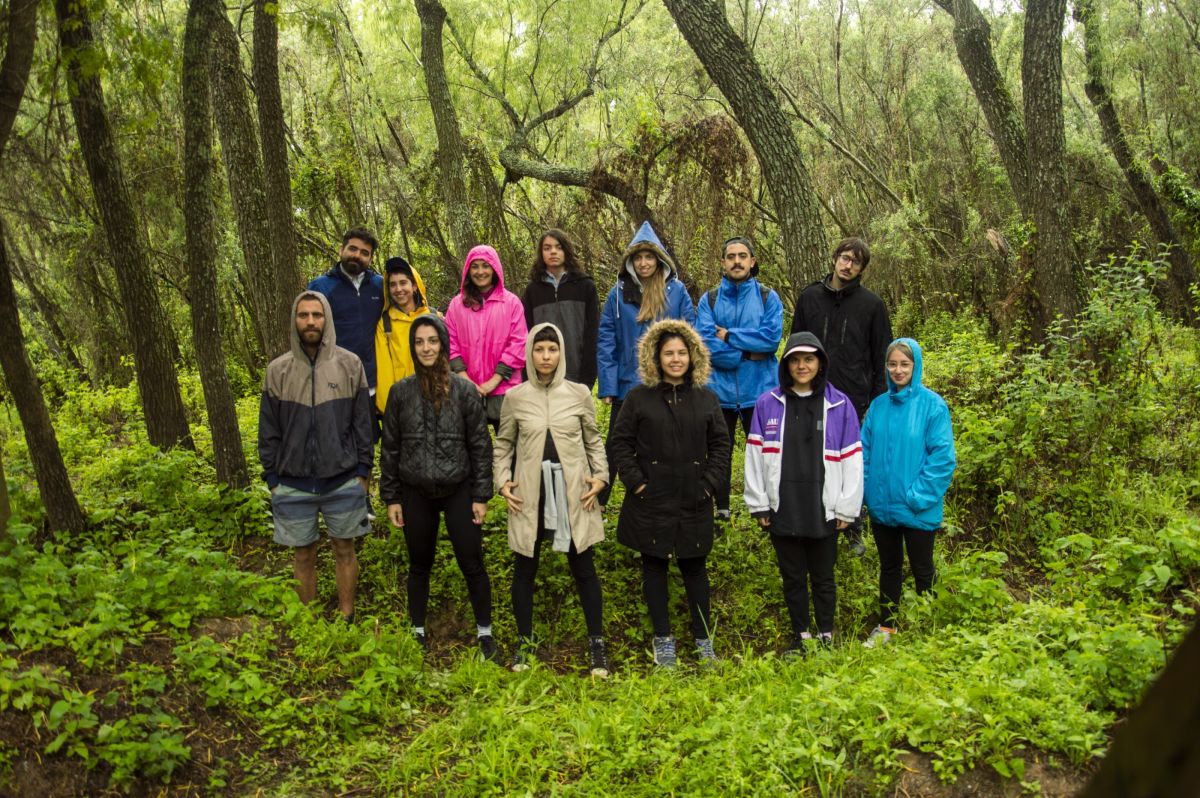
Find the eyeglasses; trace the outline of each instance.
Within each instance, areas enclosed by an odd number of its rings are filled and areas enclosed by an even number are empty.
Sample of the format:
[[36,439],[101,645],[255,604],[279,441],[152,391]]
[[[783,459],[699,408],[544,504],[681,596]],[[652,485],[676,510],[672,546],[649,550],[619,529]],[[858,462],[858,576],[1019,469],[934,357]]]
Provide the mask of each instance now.
[[839,261],[856,265],[861,265],[861,260],[848,252],[844,252],[839,255],[838,259]]

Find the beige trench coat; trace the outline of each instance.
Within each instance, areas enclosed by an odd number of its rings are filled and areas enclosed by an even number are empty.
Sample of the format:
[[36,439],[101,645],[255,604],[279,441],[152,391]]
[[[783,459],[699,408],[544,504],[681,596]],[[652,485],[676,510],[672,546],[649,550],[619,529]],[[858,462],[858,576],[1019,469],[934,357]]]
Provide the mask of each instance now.
[[551,432],[563,471],[568,493],[568,512],[573,542],[577,551],[582,552],[604,539],[603,518],[599,508],[585,512],[580,498],[587,490],[586,477],[608,481],[608,468],[603,443],[595,419],[595,409],[590,391],[586,386],[566,381],[566,357],[561,358],[555,375],[548,386],[538,382],[532,360],[533,338],[541,328],[553,328],[559,339],[560,351],[564,351],[561,331],[551,323],[536,325],[529,333],[526,342],[526,369],[529,380],[507,392],[502,408],[500,425],[493,449],[493,477],[497,492],[509,480],[519,484],[513,491],[523,502],[521,512],[509,513],[508,537],[511,550],[528,557],[533,556],[539,523],[538,510],[542,484],[541,464],[547,429]]

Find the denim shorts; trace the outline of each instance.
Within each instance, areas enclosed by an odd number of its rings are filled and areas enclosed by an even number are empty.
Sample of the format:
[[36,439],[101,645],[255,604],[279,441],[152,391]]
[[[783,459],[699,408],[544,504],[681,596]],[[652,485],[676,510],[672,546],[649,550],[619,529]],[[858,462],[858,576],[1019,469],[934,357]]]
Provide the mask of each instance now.
[[366,492],[358,478],[351,479],[327,493],[314,494],[280,484],[273,493],[271,499],[274,522],[274,543],[294,548],[308,546],[319,541],[318,516],[323,516],[330,538],[354,539],[367,533],[370,529],[367,513]]

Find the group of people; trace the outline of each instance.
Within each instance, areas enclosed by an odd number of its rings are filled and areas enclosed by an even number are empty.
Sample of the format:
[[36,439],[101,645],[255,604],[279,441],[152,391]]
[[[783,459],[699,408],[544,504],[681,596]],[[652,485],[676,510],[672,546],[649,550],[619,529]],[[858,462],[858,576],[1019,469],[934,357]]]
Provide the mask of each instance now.
[[[493,491],[504,497],[514,565],[510,599],[518,636],[510,664],[519,671],[535,660],[534,587],[543,542],[566,555],[585,616],[591,673],[606,676],[609,666],[603,631],[603,595],[592,548],[605,539],[603,513],[617,477],[626,488],[617,523],[618,541],[640,554],[644,600],[653,627],[653,661],[665,668],[678,663],[668,603],[668,567],[673,559],[684,583],[696,654],[702,663],[716,662],[706,560],[718,528],[730,519],[731,460],[739,421],[746,435],[744,497],[749,512],[773,543],[793,632],[788,655],[804,655],[810,642],[831,645],[836,599],[834,572],[840,530],[856,548],[865,500],[880,558],[880,621],[865,644],[885,644],[894,633],[906,551],[919,593],[934,583],[933,545],[956,460],[949,413],[942,398],[922,385],[921,348],[911,339],[892,340],[885,304],[859,282],[871,254],[856,237],[838,243],[829,275],[800,292],[781,361],[784,313],[778,293],[759,282],[753,243],[738,235],[722,245],[720,283],[693,302],[668,251],[648,221],[634,234],[603,306],[567,235],[556,229],[542,234],[523,296],[508,291],[498,253],[490,246],[473,247],[464,261],[459,290],[442,315],[433,309],[420,274],[404,258],[390,258],[381,276],[370,267],[378,244],[371,231],[354,227],[344,235],[338,262],[295,299],[291,350],[269,364],[261,402],[259,445],[265,480],[271,489],[276,542],[295,549],[294,571],[302,601],[314,600],[320,515],[331,539],[340,612],[353,622],[356,573],[355,540],[370,530],[368,491],[376,441],[380,447],[379,493],[391,524],[403,529],[409,555],[408,610],[416,641],[427,648],[426,613],[439,524],[443,520],[474,611],[479,649],[485,660],[500,658],[492,627],[492,594],[482,550],[482,525]],[[607,441],[601,438],[592,391],[610,408]],[[810,585],[817,635],[810,633]]]

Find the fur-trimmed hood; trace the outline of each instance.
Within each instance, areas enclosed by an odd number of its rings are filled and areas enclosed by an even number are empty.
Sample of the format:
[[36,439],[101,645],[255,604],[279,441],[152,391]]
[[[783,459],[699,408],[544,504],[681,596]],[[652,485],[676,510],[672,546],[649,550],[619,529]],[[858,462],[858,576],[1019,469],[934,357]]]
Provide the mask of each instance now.
[[656,354],[659,341],[667,335],[682,337],[687,347],[691,364],[685,380],[697,386],[704,386],[708,381],[711,369],[709,353],[697,331],[686,322],[676,319],[663,319],[651,325],[638,344],[639,373],[642,383],[650,387],[656,387],[663,379]]

